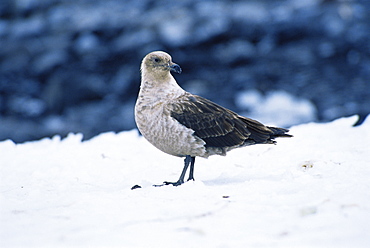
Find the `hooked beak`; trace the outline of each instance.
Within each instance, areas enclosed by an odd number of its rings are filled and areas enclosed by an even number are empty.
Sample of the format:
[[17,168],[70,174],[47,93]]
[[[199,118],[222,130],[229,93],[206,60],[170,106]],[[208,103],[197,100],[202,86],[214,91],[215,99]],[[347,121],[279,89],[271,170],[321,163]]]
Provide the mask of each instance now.
[[169,67],[170,67],[170,71],[173,71],[179,74],[183,71],[182,70],[181,68],[178,64],[172,63],[171,64]]

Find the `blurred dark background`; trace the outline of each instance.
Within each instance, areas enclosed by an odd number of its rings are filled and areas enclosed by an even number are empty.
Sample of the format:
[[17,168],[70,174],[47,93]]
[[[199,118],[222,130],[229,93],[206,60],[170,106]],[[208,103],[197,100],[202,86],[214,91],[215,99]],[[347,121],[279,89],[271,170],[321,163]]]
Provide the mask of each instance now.
[[154,50],[164,50],[171,54],[175,62],[181,65],[184,74],[174,76],[182,86],[193,93],[199,94],[238,112],[254,112],[236,101],[241,92],[247,92],[246,96],[265,96],[272,92],[284,92],[297,99],[303,99],[314,106],[314,115],[302,121],[329,121],[342,116],[358,114],[364,117],[370,112],[370,0],[254,0],[245,1],[215,0],[124,0],[1,0],[0,5],[0,140],[9,139],[19,142],[38,139],[59,134],[63,136],[70,132],[82,132],[86,139],[105,131],[120,131],[135,128],[133,110],[140,83],[140,63],[143,56]]

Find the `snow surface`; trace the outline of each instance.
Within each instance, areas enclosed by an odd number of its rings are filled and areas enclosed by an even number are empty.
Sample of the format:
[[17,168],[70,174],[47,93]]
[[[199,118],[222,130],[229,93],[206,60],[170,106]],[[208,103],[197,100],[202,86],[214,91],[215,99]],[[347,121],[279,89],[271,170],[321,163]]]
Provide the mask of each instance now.
[[[290,129],[295,138],[278,140],[278,145],[259,145],[233,150],[226,157],[214,156],[207,159],[196,158],[195,181],[190,181],[179,187],[168,186],[160,187],[151,186],[166,180],[177,180],[183,165],[182,159],[167,155],[152,147],[136,130],[118,133],[105,133],[83,143],[81,134],[71,134],[63,140],[59,137],[21,144],[15,144],[11,141],[0,142],[1,195],[0,224],[0,247],[285,247],[370,247],[370,117],[359,127],[352,127],[358,117],[354,116],[323,124],[313,123],[294,126]],[[130,190],[136,184],[142,185],[140,189]]]

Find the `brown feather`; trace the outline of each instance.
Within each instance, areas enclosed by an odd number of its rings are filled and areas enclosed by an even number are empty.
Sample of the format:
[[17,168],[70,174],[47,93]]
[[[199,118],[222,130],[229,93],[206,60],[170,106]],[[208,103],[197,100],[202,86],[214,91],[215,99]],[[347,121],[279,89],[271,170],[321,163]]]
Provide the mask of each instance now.
[[172,106],[171,116],[183,125],[190,129],[194,130],[194,134],[206,142],[206,147],[234,147],[262,143],[275,143],[272,139],[278,136],[290,136],[283,133],[288,130],[279,128],[270,128],[265,126],[257,121],[241,116],[232,111],[225,108],[202,97],[187,93],[179,99],[176,99]]

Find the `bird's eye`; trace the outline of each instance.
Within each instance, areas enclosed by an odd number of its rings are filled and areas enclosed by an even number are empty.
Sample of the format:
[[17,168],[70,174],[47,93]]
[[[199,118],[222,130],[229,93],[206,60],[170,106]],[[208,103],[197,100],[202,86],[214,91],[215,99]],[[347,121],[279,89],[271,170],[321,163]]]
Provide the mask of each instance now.
[[160,62],[160,59],[159,58],[155,58],[154,61],[156,62]]

